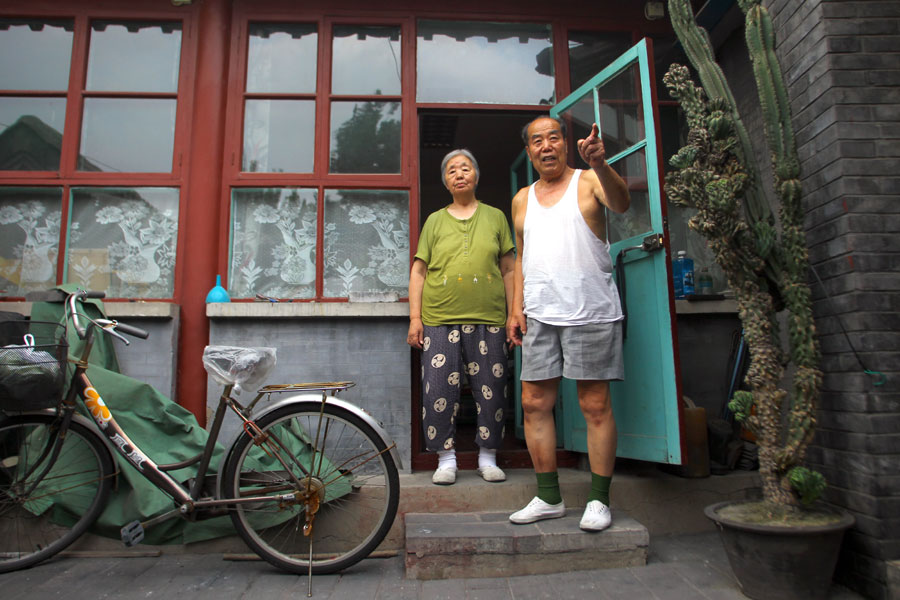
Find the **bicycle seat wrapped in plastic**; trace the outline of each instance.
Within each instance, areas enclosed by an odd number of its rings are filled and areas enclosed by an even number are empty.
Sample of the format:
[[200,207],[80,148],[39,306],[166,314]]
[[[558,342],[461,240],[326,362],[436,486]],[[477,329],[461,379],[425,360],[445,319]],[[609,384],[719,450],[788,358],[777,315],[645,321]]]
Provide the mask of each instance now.
[[202,358],[205,369],[216,382],[222,385],[233,385],[235,393],[239,393],[243,387],[251,386],[263,380],[276,363],[276,349],[265,347],[251,348],[228,346],[206,346]]

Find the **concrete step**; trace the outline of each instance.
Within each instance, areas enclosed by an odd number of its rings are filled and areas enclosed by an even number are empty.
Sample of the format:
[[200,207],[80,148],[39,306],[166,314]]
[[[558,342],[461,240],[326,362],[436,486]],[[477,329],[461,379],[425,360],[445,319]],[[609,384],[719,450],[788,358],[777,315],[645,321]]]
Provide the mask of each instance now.
[[648,552],[649,536],[648,529],[622,511],[614,512],[612,525],[604,532],[590,533],[578,529],[582,508],[569,508],[567,516],[524,525],[515,525],[508,521],[509,511],[450,513],[409,513],[405,514],[406,547],[405,562],[407,579],[481,578],[556,573],[602,568],[645,566]]
[[[703,507],[720,501],[742,499],[759,488],[758,472],[736,471],[724,476],[713,476],[701,479],[687,479],[663,472],[655,464],[620,460],[617,464],[611,487],[611,508],[615,517],[625,512],[646,527],[651,536],[714,531],[714,525],[703,514]],[[492,511],[503,512],[507,515],[525,506],[536,495],[536,484],[533,469],[507,469],[507,481],[499,483],[486,483],[472,470],[459,471],[456,484],[449,486],[438,486],[431,482],[432,471],[400,474],[401,494],[397,518],[379,550],[386,553],[403,553],[405,549],[405,515],[411,513],[458,513]],[[248,553],[247,547],[237,535],[194,543],[153,546],[142,544],[132,549],[125,548],[120,541],[88,535],[78,541],[85,551],[104,551],[127,554],[154,550],[164,554],[195,553]],[[576,469],[559,469],[559,478],[563,499],[569,507],[585,506],[590,486],[590,472]]]
[[[626,513],[646,527],[651,536],[660,535],[711,532],[716,528],[703,514],[703,507],[720,501],[744,499],[759,488],[758,472],[735,471],[726,475],[695,479],[685,478],[661,471],[654,463],[619,460],[617,464],[610,491],[611,507],[614,515]],[[386,540],[380,547],[384,550],[398,550],[404,547],[405,513],[454,513],[504,511],[509,514],[525,506],[536,495],[536,482],[533,469],[507,469],[507,481],[499,483],[487,483],[474,471],[458,471],[456,484],[448,486],[433,485],[431,481],[432,471],[401,474],[401,497],[397,518]],[[559,469],[559,477],[562,496],[568,507],[584,507],[590,489],[590,472],[576,469]]]

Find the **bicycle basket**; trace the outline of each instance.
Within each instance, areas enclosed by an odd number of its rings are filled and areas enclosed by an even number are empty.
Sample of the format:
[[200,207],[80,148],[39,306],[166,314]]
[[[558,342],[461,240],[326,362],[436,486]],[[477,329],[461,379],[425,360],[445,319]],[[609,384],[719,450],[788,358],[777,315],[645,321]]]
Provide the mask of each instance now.
[[66,373],[67,345],[65,327],[57,322],[19,321],[0,321],[0,410],[12,412],[54,407],[60,402],[65,385]]

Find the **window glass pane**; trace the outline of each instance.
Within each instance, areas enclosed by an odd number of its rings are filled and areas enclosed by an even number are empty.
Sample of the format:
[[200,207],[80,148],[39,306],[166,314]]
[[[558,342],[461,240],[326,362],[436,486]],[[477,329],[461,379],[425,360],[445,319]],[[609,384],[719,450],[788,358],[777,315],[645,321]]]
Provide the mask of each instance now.
[[231,258],[228,286],[231,297],[253,297],[258,293],[277,298],[313,298],[315,294],[316,262],[317,193],[314,189],[260,188],[232,189],[232,215]]
[[372,102],[333,102],[331,108],[331,138],[330,171],[334,173],[400,173],[401,129],[401,110],[399,102]]
[[329,297],[348,297],[351,292],[396,292],[402,296],[409,286],[409,194],[405,191],[353,190],[325,190],[325,250],[324,296]]
[[616,162],[611,165],[624,179],[628,187],[631,199],[629,210],[622,214],[607,211],[609,242],[613,243],[636,236],[649,233],[652,229],[651,225],[645,151],[641,149]]
[[41,171],[58,171],[60,164],[60,155],[64,125],[66,102],[65,98],[48,98],[0,97],[0,170]]
[[93,21],[92,26],[88,64],[86,90],[118,91],[177,92],[181,42],[181,24],[177,22],[123,22]]
[[0,19],[0,88],[16,90],[66,90],[68,85],[73,34],[71,21],[53,21],[26,19]]
[[253,23],[249,24],[249,39],[247,77],[247,92],[284,93],[314,93],[316,89],[317,37],[316,26],[311,24]]
[[554,79],[551,29],[549,25],[517,23],[419,21],[417,33],[417,101],[422,102],[472,102],[510,104],[554,104]]
[[174,188],[73,188],[67,253],[66,280],[90,289],[103,290],[111,297],[169,298],[173,296],[179,204],[179,190]]
[[600,102],[600,123],[602,137],[607,154],[613,156],[644,139],[644,119],[638,65],[635,63],[597,89]]
[[401,48],[399,27],[334,26],[332,69],[332,94],[376,94],[397,95],[401,93]]
[[631,35],[627,33],[615,32],[573,32],[569,33],[568,47],[570,84],[572,90],[576,90],[631,47]]
[[245,105],[244,136],[242,171],[253,172],[312,172],[314,163],[315,102],[311,100],[248,100]]
[[26,292],[46,289],[55,285],[60,227],[62,189],[57,187],[51,188],[26,188],[0,187],[0,296],[23,296]]
[[172,170],[176,107],[175,99],[125,99],[85,98],[80,154],[78,158],[78,171],[142,172],[168,172]]

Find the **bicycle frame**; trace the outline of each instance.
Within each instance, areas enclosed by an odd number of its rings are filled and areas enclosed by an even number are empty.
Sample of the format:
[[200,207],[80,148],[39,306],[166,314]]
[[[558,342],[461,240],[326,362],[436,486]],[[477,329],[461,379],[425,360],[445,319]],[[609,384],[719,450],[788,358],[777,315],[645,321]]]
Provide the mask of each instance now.
[[[76,365],[68,394],[64,402],[64,414],[74,414],[78,397],[82,400],[94,423],[112,447],[122,456],[145,478],[175,501],[179,508],[147,521],[146,525],[164,520],[178,513],[185,515],[193,514],[198,509],[222,507],[239,503],[270,502],[294,502],[299,499],[295,493],[267,496],[257,495],[238,498],[200,498],[221,426],[228,408],[236,414],[243,424],[246,432],[256,439],[256,427],[249,415],[254,405],[266,394],[297,389],[317,389],[323,392],[321,399],[323,406],[327,399],[327,392],[346,388],[349,384],[335,384],[325,387],[320,384],[285,386],[270,386],[259,393],[247,409],[231,398],[232,385],[226,386],[221,396],[204,449],[198,456],[176,463],[159,465],[144,453],[119,424],[86,373],[94,339],[95,328],[100,327],[92,321],[85,330],[83,353]],[[266,445],[273,456],[291,473],[297,487],[302,484],[288,466],[285,459],[290,460],[307,476],[309,471],[289,453],[284,453],[285,448],[277,438],[271,436],[256,443]],[[195,464],[199,464],[190,489],[166,473],[181,469]],[[78,317],[72,300],[72,312]],[[58,443],[54,452],[58,452]]]

